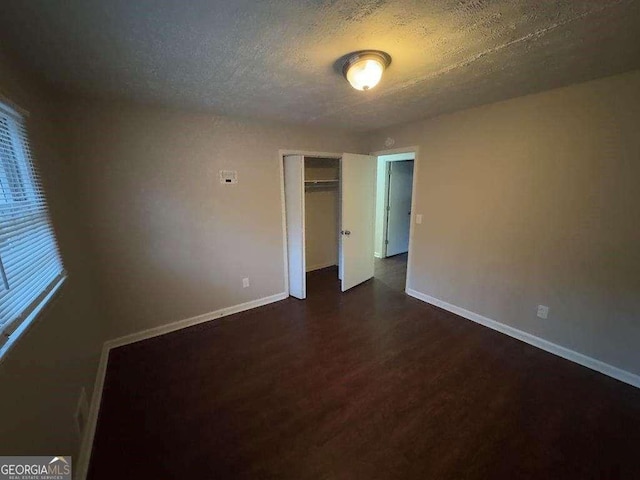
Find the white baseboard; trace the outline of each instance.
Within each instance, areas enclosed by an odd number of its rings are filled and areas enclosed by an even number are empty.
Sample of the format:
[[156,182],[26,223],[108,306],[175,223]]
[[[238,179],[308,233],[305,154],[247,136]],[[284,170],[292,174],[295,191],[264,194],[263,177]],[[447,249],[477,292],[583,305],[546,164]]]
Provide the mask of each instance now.
[[337,266],[337,262],[333,261],[334,262],[329,262],[321,264],[317,264],[312,266],[308,266],[305,272],[309,272],[329,267],[336,266]]
[[102,349],[93,390],[91,400],[88,418],[86,423],[81,442],[78,461],[74,467],[74,477],[79,480],[85,480],[88,472],[88,468],[94,439],[96,430],[98,417],[106,373],[110,347],[105,343]]
[[374,256],[375,258],[379,258],[379,259],[383,258],[382,254],[378,252],[374,252]]
[[75,479],[80,480],[86,480],[95,435],[107,368],[109,353],[111,349],[158,336],[223,317],[249,310],[285,299],[289,296],[287,292],[281,293],[204,314],[146,330],[133,334],[110,340],[104,343],[97,371],[88,418],[80,447],[79,458],[75,468]]
[[505,324],[501,323],[478,314],[430,296],[412,289],[407,288],[406,293],[410,296],[448,311],[467,319],[502,333],[536,347],[611,377],[640,389],[640,376],[582,354]]
[[182,320],[121,337],[106,342],[109,348],[114,348],[158,336],[195,325],[226,316],[238,313],[282,300],[290,296],[285,292],[274,295],[254,300],[237,305]]

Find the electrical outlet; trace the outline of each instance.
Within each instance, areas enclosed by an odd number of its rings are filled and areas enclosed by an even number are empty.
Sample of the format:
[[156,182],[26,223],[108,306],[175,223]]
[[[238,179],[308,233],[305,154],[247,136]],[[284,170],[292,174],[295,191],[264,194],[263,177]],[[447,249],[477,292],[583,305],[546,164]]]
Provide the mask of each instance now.
[[246,288],[250,286],[249,278],[243,278],[242,283],[243,284],[243,288]]
[[537,312],[537,317],[541,318],[542,319],[547,319],[548,317],[549,311],[549,307],[547,306],[542,305],[538,305]]

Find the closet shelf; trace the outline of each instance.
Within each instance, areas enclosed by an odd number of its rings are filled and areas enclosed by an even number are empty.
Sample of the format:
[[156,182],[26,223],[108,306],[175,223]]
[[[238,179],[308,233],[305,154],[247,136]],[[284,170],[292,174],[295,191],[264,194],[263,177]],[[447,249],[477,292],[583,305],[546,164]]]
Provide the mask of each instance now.
[[304,182],[305,186],[313,186],[315,185],[320,186],[333,185],[337,185],[339,182],[339,180],[335,179],[331,180],[305,180]]

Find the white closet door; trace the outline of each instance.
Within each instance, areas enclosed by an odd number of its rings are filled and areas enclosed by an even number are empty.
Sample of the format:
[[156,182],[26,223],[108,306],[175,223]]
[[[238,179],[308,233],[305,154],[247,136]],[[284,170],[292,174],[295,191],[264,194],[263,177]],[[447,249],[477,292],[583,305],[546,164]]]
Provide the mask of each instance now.
[[375,157],[365,155],[349,154],[345,153],[342,157],[341,166],[341,222],[342,241],[340,247],[342,291],[347,290],[373,277],[374,272],[375,195],[377,162]]
[[285,205],[287,237],[289,285],[289,295],[299,299],[306,299],[305,234],[304,157],[299,155],[284,156],[284,171]]

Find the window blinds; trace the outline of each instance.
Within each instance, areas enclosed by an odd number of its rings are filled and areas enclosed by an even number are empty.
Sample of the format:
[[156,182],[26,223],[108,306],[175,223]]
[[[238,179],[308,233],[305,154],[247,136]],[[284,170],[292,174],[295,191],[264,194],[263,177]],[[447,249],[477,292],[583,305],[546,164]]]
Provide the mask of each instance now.
[[0,103],[0,348],[10,336],[40,305],[61,282],[64,272],[53,230],[48,213],[41,181],[34,166],[23,116],[9,107]]

